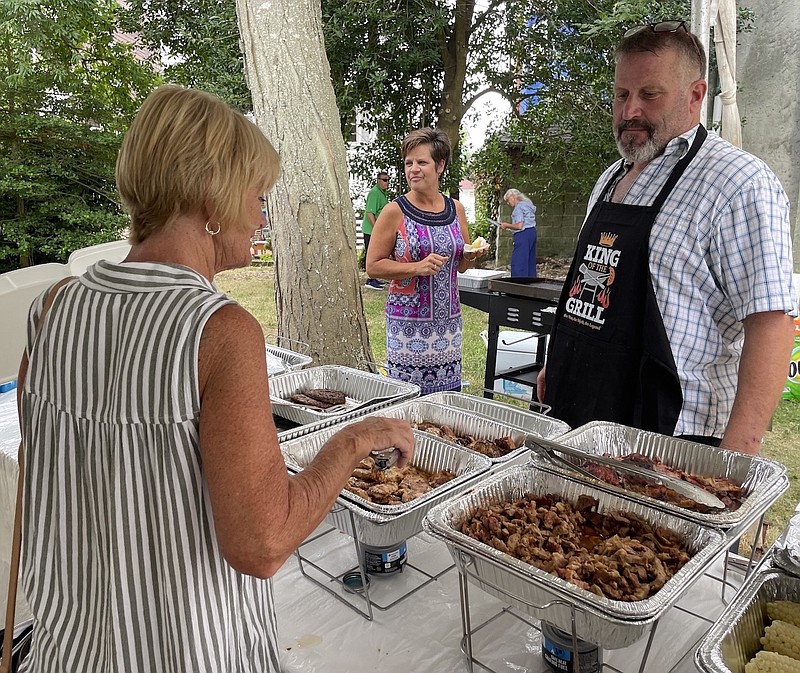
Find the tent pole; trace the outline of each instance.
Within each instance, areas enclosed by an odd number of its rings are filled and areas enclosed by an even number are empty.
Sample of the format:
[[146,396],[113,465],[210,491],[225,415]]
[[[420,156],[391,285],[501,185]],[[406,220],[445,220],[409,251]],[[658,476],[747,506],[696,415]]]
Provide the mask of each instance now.
[[[699,39],[704,48],[706,55],[706,70],[708,70],[709,36],[712,19],[712,8],[716,13],[716,7],[717,3],[712,0],[692,0],[691,13],[691,23],[692,31]],[[702,105],[700,119],[707,128],[708,126],[707,96]]]

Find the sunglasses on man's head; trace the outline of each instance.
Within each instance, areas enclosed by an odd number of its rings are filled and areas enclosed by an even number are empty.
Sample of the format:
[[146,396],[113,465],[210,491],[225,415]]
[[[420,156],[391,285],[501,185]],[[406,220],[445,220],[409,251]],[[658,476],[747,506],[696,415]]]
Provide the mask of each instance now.
[[688,33],[690,32],[685,20],[668,20],[659,22],[632,27],[624,33],[623,38],[628,38],[641,32],[649,29],[656,33],[662,32],[667,33],[676,32],[681,29]]
[[631,28],[624,33],[623,38],[624,39],[634,36],[646,30],[650,30],[654,33],[674,33],[681,30],[686,33],[692,44],[693,49],[698,56],[702,58],[703,55],[696,41],[697,38],[692,34],[685,20],[667,20],[665,21],[642,25]]

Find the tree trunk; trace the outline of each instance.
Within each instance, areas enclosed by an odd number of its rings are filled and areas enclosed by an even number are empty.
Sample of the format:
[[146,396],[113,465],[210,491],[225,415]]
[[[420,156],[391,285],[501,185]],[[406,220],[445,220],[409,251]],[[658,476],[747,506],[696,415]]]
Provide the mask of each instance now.
[[363,309],[355,246],[355,217],[350,198],[345,148],[322,35],[320,0],[275,0],[269,4],[254,0],[237,0],[237,13],[245,60],[245,71],[258,124],[281,156],[281,178],[268,196],[268,216],[273,238],[277,313],[280,336],[307,343],[316,363],[356,366],[372,359]]

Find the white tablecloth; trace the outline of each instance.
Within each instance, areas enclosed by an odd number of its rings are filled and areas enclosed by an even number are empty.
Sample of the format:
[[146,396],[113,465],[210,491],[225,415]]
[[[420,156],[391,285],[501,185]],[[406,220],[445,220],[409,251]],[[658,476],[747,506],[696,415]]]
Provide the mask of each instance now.
[[[285,672],[390,673],[467,671],[460,647],[462,632],[457,570],[452,568],[439,578],[385,611],[375,610],[372,623],[354,612],[301,574],[297,559],[290,558],[274,579],[280,645]],[[721,592],[722,558],[660,619],[645,671],[649,673],[696,673],[693,658],[696,644],[724,608]],[[552,673],[541,657],[541,635],[537,629],[506,613],[473,636],[474,657],[499,673]],[[356,564],[355,550],[348,536],[334,532],[303,548],[303,555],[335,574]],[[408,561],[433,576],[453,562],[446,546],[423,533],[408,540]],[[374,601],[386,605],[420,581],[420,575],[406,569],[401,575],[373,578],[370,585]],[[621,650],[605,650],[603,661],[622,673],[638,673],[649,632],[638,643]],[[470,584],[470,612],[473,628],[502,610],[504,603]],[[726,601],[730,601],[743,576],[729,570],[728,579],[736,585],[726,591]]]
[[[17,455],[20,441],[20,434],[17,415],[16,390],[0,393],[0,608],[4,620],[7,598],[8,578],[16,503],[18,471]],[[30,618],[30,612],[26,602],[19,591],[15,616],[17,624]]]

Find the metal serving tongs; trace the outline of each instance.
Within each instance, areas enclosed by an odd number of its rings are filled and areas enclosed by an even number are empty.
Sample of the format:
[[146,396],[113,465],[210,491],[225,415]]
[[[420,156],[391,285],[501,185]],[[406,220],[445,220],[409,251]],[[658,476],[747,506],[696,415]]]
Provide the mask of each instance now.
[[271,406],[298,407],[319,413],[323,413],[327,414],[332,413],[337,413],[348,410],[347,404],[342,404],[332,405],[326,408],[322,408],[306,404],[304,404],[281,398],[273,397],[271,400]]
[[717,497],[704,489],[689,482],[662,473],[629,463],[624,463],[617,460],[585,452],[541,438],[528,436],[528,444],[532,450],[559,465],[594,480],[598,480],[597,476],[562,457],[558,452],[605,465],[618,472],[625,472],[642,477],[653,483],[664,486],[709,508],[725,509],[725,504]]
[[400,457],[400,451],[394,447],[390,447],[385,449],[371,451],[370,455],[373,459],[375,466],[378,470],[384,471],[396,464]]

